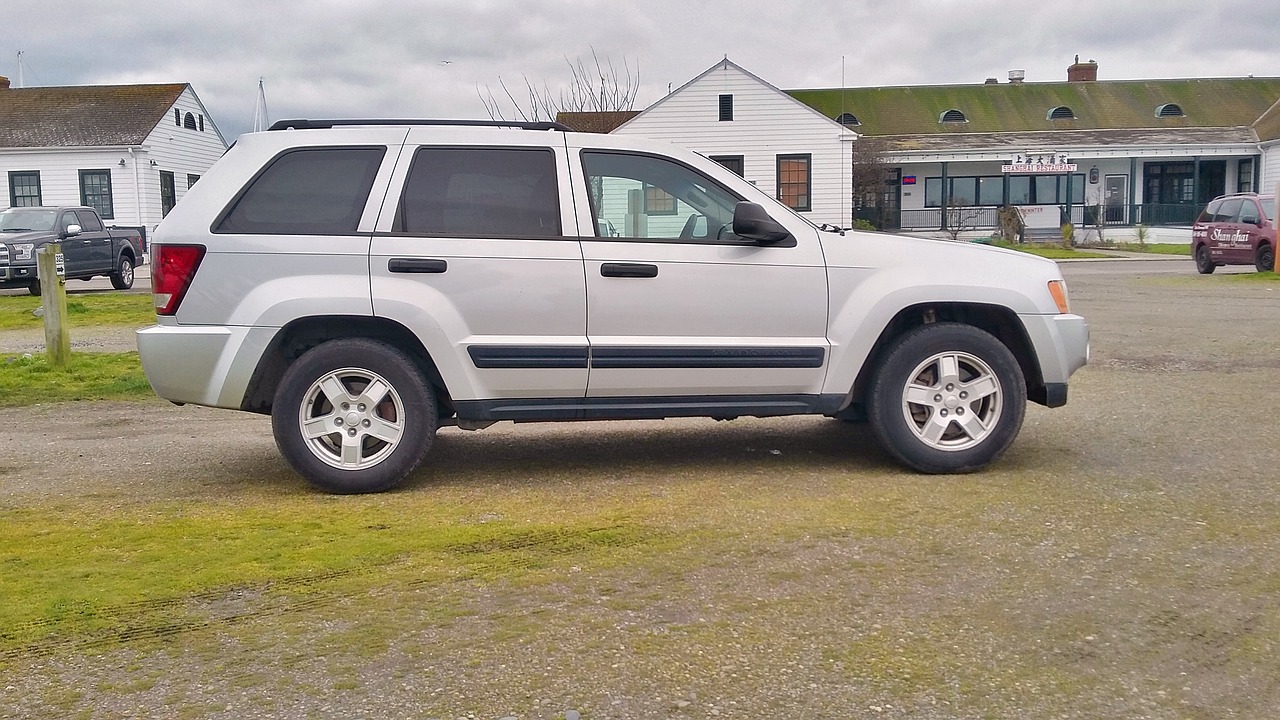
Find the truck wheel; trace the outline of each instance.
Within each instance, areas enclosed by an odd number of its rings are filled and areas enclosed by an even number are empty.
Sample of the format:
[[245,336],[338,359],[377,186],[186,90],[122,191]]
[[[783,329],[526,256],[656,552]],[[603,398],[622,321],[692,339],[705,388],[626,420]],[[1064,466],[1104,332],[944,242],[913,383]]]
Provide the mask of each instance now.
[[959,473],[977,470],[998,458],[1015,439],[1024,417],[1027,398],[1025,381],[1019,364],[1007,347],[989,333],[972,326],[955,323],[937,323],[920,327],[899,337],[888,349],[870,385],[868,406],[870,422],[875,435],[886,451],[908,466],[925,473]]
[[42,291],[40,281],[38,280],[32,280],[28,286],[28,291],[30,295],[35,296],[40,296]]
[[109,276],[113,287],[118,290],[126,290],[132,288],[134,281],[134,263],[132,258],[127,255],[121,255],[116,271]]
[[1264,272],[1273,271],[1275,264],[1275,257],[1273,248],[1269,245],[1264,243],[1260,244],[1255,256],[1255,267],[1258,272]]
[[287,369],[277,390],[272,411],[272,427],[277,446],[291,466],[313,485],[328,492],[345,494],[380,492],[396,486],[420,464],[433,442],[438,423],[434,393],[413,361],[400,351],[383,342],[361,338],[328,341],[307,351]]
[[1198,273],[1203,274],[1212,274],[1216,267],[1210,256],[1211,255],[1206,245],[1200,245],[1195,252],[1195,263]]

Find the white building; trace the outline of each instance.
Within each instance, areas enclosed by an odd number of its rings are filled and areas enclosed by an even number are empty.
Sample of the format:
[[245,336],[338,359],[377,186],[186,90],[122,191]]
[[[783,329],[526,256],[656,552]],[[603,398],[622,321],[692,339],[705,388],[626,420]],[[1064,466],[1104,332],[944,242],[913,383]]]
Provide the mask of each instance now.
[[680,144],[719,162],[817,223],[847,224],[851,211],[850,167],[851,147],[856,134],[754,75],[726,58],[613,130],[616,134],[633,134]]
[[189,84],[11,88],[8,78],[0,78],[0,202],[3,206],[60,205],[86,205],[96,208],[109,225],[142,226],[151,232],[166,213],[226,150],[228,144]]

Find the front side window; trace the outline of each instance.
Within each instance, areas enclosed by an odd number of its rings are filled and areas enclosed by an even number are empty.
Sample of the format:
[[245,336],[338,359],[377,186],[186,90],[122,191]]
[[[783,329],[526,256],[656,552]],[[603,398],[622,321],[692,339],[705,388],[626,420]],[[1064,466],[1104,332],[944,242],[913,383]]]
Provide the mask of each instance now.
[[81,204],[86,206],[93,207],[103,219],[114,219],[111,179],[110,170],[81,170],[79,173]]
[[798,212],[811,210],[811,154],[802,155],[777,155],[777,199]]
[[[737,237],[732,232],[733,211],[740,198],[692,168],[664,158],[623,153],[586,151],[582,157],[591,193],[591,203],[598,236],[693,242],[737,242]],[[670,208],[657,213],[646,212],[649,190],[659,191],[670,200]]]
[[385,147],[308,148],[292,150],[278,156],[243,190],[216,225],[215,233],[342,235],[355,232],[385,152]]
[[554,153],[550,149],[439,147],[422,147],[414,156],[393,227],[393,231],[432,236],[545,238],[562,236]]
[[42,205],[40,181],[40,175],[38,171],[9,171],[10,207],[35,207]]

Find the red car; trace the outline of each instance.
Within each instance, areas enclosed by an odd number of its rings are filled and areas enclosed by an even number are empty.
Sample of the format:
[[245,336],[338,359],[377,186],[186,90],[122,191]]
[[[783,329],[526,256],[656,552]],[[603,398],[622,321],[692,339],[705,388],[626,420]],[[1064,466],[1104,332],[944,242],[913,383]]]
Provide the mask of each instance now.
[[1220,265],[1254,265],[1259,272],[1271,271],[1275,268],[1276,230],[1276,198],[1272,195],[1259,195],[1252,193],[1239,193],[1220,197],[1210,202],[1193,225],[1192,242],[1192,254],[1199,274],[1210,274]]

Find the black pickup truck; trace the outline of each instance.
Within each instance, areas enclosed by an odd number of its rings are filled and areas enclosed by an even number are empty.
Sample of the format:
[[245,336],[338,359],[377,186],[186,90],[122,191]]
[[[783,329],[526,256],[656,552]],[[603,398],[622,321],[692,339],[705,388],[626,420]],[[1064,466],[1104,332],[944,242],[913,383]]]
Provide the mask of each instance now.
[[89,207],[15,207],[0,211],[0,288],[26,286],[33,295],[40,295],[40,285],[36,268],[36,252],[49,243],[61,243],[66,278],[87,280],[95,276],[108,275],[116,289],[128,289],[133,286],[135,269],[144,259],[145,242],[143,230],[139,228],[106,227],[94,209]]

